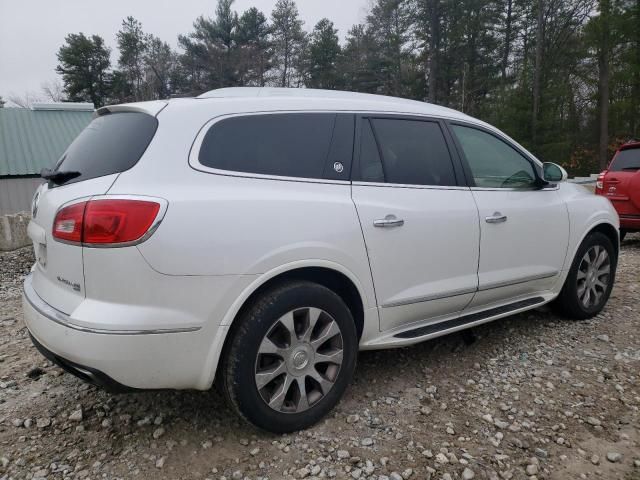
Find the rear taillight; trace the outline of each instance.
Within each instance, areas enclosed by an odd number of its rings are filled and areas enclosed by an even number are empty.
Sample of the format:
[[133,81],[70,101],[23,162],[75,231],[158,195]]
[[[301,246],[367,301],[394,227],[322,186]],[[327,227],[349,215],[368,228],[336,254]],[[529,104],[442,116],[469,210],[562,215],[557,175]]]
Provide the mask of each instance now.
[[605,172],[603,172],[597,177],[596,186],[596,193],[598,193],[602,191],[603,187]]
[[115,246],[135,242],[143,238],[155,224],[161,208],[160,203],[146,200],[118,199],[99,199],[74,204],[63,208],[57,213],[53,227],[53,237],[61,241],[86,245]]
[[82,227],[85,209],[87,202],[81,202],[62,208],[56,215],[53,226],[53,237],[59,240],[67,242],[78,243],[82,242]]

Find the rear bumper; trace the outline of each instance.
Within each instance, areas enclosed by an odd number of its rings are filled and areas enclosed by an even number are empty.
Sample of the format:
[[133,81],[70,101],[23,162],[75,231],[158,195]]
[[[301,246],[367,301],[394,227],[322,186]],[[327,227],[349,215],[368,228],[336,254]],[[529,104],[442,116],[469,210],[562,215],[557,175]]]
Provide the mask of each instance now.
[[45,347],[30,333],[30,337],[35,347],[42,355],[53,363],[57,365],[67,372],[79,378],[84,381],[102,388],[112,393],[120,393],[136,391],[139,390],[121,384],[102,372],[96,369],[74,363],[52,352]]
[[210,345],[202,331],[125,331],[106,331],[102,329],[92,329],[81,325],[71,317],[55,309],[42,300],[33,289],[30,275],[24,283],[23,302],[24,320],[36,346],[43,355],[66,370],[84,380],[114,391],[138,389],[208,389],[210,384],[203,383],[203,370],[206,366]]

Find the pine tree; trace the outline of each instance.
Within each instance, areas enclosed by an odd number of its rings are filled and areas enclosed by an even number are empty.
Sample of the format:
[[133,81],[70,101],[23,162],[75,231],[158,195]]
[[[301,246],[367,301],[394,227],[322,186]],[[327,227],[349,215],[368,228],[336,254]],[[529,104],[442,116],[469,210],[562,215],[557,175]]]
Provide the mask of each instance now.
[[239,57],[240,83],[244,85],[257,86],[264,86],[267,81],[269,72],[273,66],[272,62],[273,52],[270,37],[270,28],[266,16],[256,8],[252,7],[241,15],[238,21],[236,40],[240,53]]
[[302,29],[303,21],[299,19],[298,8],[293,0],[278,0],[272,13],[272,34],[274,50],[274,57],[279,70],[279,76],[278,85],[282,87],[289,87],[294,85],[294,81],[299,73],[295,71],[295,65],[299,64],[305,40],[305,34]]
[[310,35],[306,58],[306,79],[305,83],[307,87],[314,88],[334,89],[338,87],[340,83],[340,78],[337,70],[339,57],[341,52],[337,31],[334,27],[333,22],[326,18],[322,18],[316,25]]
[[130,16],[122,22],[121,30],[116,33],[118,48],[120,53],[118,63],[119,69],[126,80],[126,88],[119,92],[122,100],[139,101],[144,99],[144,58],[146,54],[147,46],[147,39],[143,31],[141,22]]
[[108,101],[110,92],[111,75],[109,71],[110,63],[110,49],[106,47],[104,41],[100,36],[94,35],[87,37],[83,33],[67,35],[64,45],[60,47],[57,56],[59,63],[55,70],[62,75],[65,91],[71,101],[79,101],[92,102],[97,108],[102,106]]

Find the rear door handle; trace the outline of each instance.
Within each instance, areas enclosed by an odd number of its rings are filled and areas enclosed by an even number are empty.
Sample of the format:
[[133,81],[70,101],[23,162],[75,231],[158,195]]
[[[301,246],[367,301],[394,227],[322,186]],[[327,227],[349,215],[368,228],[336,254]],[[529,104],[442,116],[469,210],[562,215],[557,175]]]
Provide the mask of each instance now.
[[485,218],[485,222],[493,224],[498,223],[502,223],[507,221],[507,216],[502,214],[499,212],[494,212],[494,214]]
[[387,228],[398,227],[404,225],[404,219],[398,219],[395,215],[389,214],[383,219],[378,219],[373,222],[375,227]]

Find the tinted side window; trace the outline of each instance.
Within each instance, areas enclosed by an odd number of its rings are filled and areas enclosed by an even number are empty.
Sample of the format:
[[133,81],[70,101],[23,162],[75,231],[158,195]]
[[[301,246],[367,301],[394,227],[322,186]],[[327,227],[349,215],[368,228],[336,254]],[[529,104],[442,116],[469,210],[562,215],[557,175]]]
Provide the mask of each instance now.
[[308,178],[323,178],[323,171],[329,151],[336,114],[326,113],[302,113],[298,114],[269,114],[233,117],[214,124],[205,135],[199,154],[199,160],[202,165],[223,170],[260,174]]
[[360,180],[367,182],[372,182],[383,183],[385,180],[383,168],[375,138],[369,121],[365,119],[362,124],[362,134],[360,144],[360,158],[359,162],[360,170]]
[[445,186],[456,186],[456,181],[452,161],[443,133],[438,123],[429,121],[394,119],[372,119],[372,123],[382,156],[384,174],[387,183]]
[[155,134],[158,124],[157,118],[144,113],[132,112],[120,112],[103,115],[96,118],[87,126],[71,144],[56,166],[59,171],[78,171],[81,175],[64,183],[68,184],[98,177],[122,172],[129,169],[135,165],[141,157]]
[[487,188],[530,188],[536,184],[536,175],[532,164],[516,150],[503,141],[492,135],[478,129],[457,125],[451,126],[462,148],[474,179],[476,186]]
[[633,171],[640,170],[640,148],[635,148],[633,149],[621,150],[615,157],[610,166],[609,171]]

